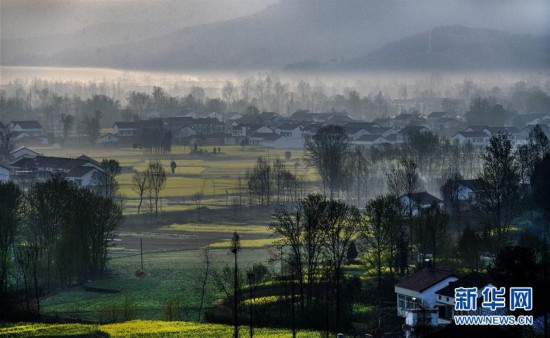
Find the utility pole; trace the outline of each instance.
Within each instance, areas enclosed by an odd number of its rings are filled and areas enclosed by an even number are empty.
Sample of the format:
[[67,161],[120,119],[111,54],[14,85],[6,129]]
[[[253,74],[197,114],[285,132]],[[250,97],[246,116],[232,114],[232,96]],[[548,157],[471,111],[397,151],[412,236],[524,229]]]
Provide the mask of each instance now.
[[140,252],[141,264],[141,268],[142,272],[144,270],[143,257],[143,251],[142,238],[140,238]]

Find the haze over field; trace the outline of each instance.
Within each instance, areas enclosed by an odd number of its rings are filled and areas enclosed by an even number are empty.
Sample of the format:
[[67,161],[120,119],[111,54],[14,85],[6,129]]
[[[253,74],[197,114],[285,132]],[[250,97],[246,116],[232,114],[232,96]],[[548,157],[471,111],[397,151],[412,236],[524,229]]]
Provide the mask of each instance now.
[[[542,337],[550,307],[547,278],[550,234],[550,0],[0,0],[0,336],[145,336],[258,337],[401,336],[460,337]],[[472,313],[464,303],[482,308],[479,318],[502,326],[455,325]],[[498,293],[509,289],[510,310],[493,308]],[[484,290],[478,299],[472,289]]]
[[[291,68],[300,70],[327,69],[431,68],[458,70],[492,68],[547,68],[550,63],[548,36],[550,29],[550,4],[544,0],[510,1],[485,0],[481,1],[434,0],[408,1],[301,1],[275,0],[253,1],[141,1],[137,0],[121,2],[83,1],[4,1],[1,5],[1,65],[102,67],[123,69],[174,70],[221,69],[226,70]],[[429,51],[436,62],[419,63]],[[464,61],[460,51],[473,55]],[[479,46],[488,46],[490,51],[480,50]],[[410,40],[419,48],[410,49]]]

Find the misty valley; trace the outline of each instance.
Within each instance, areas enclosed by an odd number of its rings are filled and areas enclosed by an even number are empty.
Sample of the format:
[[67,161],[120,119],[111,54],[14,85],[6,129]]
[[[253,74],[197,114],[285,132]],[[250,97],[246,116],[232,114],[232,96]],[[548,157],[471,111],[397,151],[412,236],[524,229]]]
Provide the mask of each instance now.
[[550,201],[550,37],[549,4],[544,1],[451,0],[310,2],[283,0],[180,1],[0,0],[0,336],[162,337],[547,337],[550,298],[548,292]]

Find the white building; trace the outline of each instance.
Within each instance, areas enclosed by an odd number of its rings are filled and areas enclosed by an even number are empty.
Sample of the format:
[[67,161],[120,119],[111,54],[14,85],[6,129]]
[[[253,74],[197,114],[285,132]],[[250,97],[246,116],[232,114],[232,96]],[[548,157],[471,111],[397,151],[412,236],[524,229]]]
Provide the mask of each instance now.
[[394,288],[397,298],[397,315],[405,318],[411,310],[421,306],[426,309],[431,309],[437,306],[435,292],[445,287],[450,283],[459,279],[455,275],[450,272],[430,267],[418,271],[410,276],[405,278],[396,284]]
[[139,122],[130,122],[118,121],[113,123],[112,130],[112,134],[116,135],[119,137],[132,137],[136,135],[138,131],[139,127]]
[[364,135],[351,142],[353,144],[357,145],[370,147],[370,146],[382,144],[386,143],[388,144],[390,143],[386,138],[381,135]]
[[466,131],[460,132],[455,134],[452,138],[455,145],[460,146],[465,146],[469,141],[472,145],[477,148],[483,148],[489,145],[490,135],[483,131]]
[[119,140],[119,138],[115,135],[111,133],[106,133],[108,134],[105,134],[100,137],[100,141],[104,144],[116,144]]
[[10,165],[14,168],[13,177],[13,181],[25,185],[30,182],[43,181],[48,180],[52,173],[61,173],[70,181],[82,186],[92,186],[92,178],[94,173],[102,170],[101,165],[96,161],[85,156],[82,156],[76,159],[70,158],[37,156],[34,158],[22,158]]
[[2,164],[0,164],[0,182],[8,182],[10,178],[10,174],[12,173],[12,169],[6,165]]
[[[491,282],[490,277],[486,274],[475,272],[473,272],[455,281],[450,283],[445,287],[435,292],[436,305],[439,309],[439,314],[440,320],[448,320],[450,322],[453,318],[455,314],[455,289],[460,287],[467,288],[475,287],[478,289],[477,296],[478,302],[481,301],[482,292],[485,288],[494,286]],[[481,313],[482,309],[478,306],[478,310],[472,312]]]
[[28,121],[12,121],[7,125],[8,129],[12,132],[21,132],[27,134],[27,135],[36,137],[44,135],[44,131],[42,125],[38,121],[34,120]]
[[16,161],[22,158],[33,158],[37,156],[42,155],[41,154],[35,151],[34,151],[27,147],[23,146],[23,147],[18,148],[10,152],[10,157],[12,161]]
[[432,195],[425,191],[423,192],[416,192],[409,195],[404,195],[400,197],[401,202],[406,208],[406,210],[409,210],[409,206],[413,205],[412,206],[412,212],[414,216],[418,215],[421,209],[428,208],[435,204],[440,208],[443,208],[444,205],[442,200]]

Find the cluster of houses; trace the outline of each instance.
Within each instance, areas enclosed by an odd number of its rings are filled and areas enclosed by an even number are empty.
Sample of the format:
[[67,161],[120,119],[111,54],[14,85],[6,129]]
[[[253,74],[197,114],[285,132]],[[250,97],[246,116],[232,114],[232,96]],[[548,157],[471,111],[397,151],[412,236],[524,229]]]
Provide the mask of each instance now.
[[8,155],[0,156],[0,182],[5,182],[12,181],[26,189],[34,182],[47,180],[53,172],[58,172],[63,173],[68,180],[80,186],[91,186],[94,173],[102,170],[101,164],[89,157],[84,155],[77,158],[54,157],[46,156],[29,148],[28,146],[43,146],[48,144],[48,139],[42,126],[38,121],[33,120],[29,121],[12,121],[5,125],[0,122],[0,131],[9,131],[10,142],[24,145],[10,151]]
[[0,121],[0,130],[5,129],[10,131],[10,137],[12,141],[19,144],[23,144],[33,146],[48,145],[48,139],[45,132],[43,127],[38,121],[34,120],[27,120],[25,121],[12,121],[5,125]]
[[27,147],[20,147],[10,152],[9,156],[0,160],[0,182],[6,182],[10,181],[14,182],[20,186],[25,190],[34,183],[47,180],[53,173],[62,173],[67,180],[79,186],[89,187],[93,185],[93,177],[95,173],[103,170],[100,163],[93,159],[85,155],[75,158],[45,156]]
[[[457,117],[445,112],[432,112],[426,116],[415,113],[402,113],[394,117],[376,119],[370,122],[352,119],[349,114],[340,112],[316,113],[305,110],[299,110],[286,118],[274,112],[264,112],[254,115],[248,115],[237,113],[212,113],[202,117],[192,112],[186,116],[168,117],[160,119],[156,117],[140,121],[115,121],[110,132],[100,136],[100,142],[107,145],[140,143],[143,129],[150,128],[152,124],[162,125],[163,130],[171,132],[173,144],[192,145],[196,143],[202,145],[246,145],[273,148],[303,148],[306,135],[315,133],[317,129],[324,125],[333,124],[342,126],[353,144],[367,147],[405,143],[413,132],[427,133],[431,132],[457,145],[464,145],[469,143],[476,148],[483,148],[487,146],[491,137],[497,133],[510,133],[516,146],[527,142],[529,133],[536,125],[540,125],[543,131],[550,136],[550,114],[528,114],[522,115],[521,127],[515,126],[468,126],[462,117]],[[29,121],[12,121],[5,125],[0,122],[0,128],[7,128],[12,133],[11,138],[17,145],[38,146],[49,144],[43,126],[37,120]]]
[[[161,120],[165,130],[170,131],[175,144],[232,145],[246,145],[273,148],[303,148],[306,135],[315,133],[317,129],[324,125],[333,124],[342,126],[353,144],[368,147],[386,144],[398,144],[406,142],[411,134],[415,132],[426,133],[430,132],[449,140],[454,144],[463,145],[470,143],[477,148],[482,148],[488,145],[492,135],[505,132],[511,134],[515,145],[526,143],[530,132],[535,125],[540,124],[546,134],[550,135],[550,115],[531,115],[523,128],[502,126],[467,126],[466,122],[445,112],[433,112],[426,116],[413,113],[403,113],[395,117],[379,119],[369,122],[352,119],[347,113],[315,113],[305,110],[300,110],[285,118],[273,112],[263,112],[253,116],[231,113],[224,114],[214,113],[201,117],[191,114],[180,117],[168,117]],[[151,120],[134,122],[118,121],[113,124],[112,132],[101,136],[101,141],[106,144],[113,144],[123,141],[137,142],[143,127],[151,124]]]

